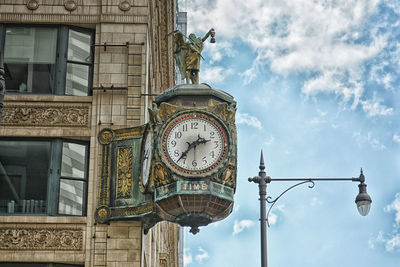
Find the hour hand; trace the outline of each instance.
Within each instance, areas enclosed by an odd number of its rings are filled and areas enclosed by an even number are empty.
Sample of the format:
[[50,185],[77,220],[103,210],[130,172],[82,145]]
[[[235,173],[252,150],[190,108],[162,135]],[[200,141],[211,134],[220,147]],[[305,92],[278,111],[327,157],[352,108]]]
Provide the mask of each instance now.
[[204,138],[200,137],[200,134],[198,134],[198,139],[196,141],[196,145],[200,144],[204,144],[212,140],[207,140]]

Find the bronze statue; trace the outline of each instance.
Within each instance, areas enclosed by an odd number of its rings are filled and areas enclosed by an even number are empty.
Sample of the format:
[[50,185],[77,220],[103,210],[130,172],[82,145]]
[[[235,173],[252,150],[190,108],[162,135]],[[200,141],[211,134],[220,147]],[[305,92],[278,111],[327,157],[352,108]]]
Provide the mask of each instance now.
[[[199,82],[200,58],[202,58],[201,53],[204,47],[203,42],[211,35],[210,43],[215,43],[215,33],[214,29],[210,29],[208,33],[202,38],[196,36],[195,34],[191,33],[188,38],[179,31],[174,31],[173,50],[175,59],[181,73],[182,77],[186,79],[186,83],[192,82],[192,84],[198,84]],[[186,37],[187,41],[184,41]]]

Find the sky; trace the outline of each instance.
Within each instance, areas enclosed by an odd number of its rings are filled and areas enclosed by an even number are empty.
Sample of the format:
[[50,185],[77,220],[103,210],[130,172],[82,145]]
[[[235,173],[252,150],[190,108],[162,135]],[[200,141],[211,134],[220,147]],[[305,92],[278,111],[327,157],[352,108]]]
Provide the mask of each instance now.
[[[328,0],[217,0],[211,1],[179,0],[180,11],[188,11],[188,32],[203,36],[211,27],[216,31],[216,44],[205,43],[199,80],[233,95],[238,104],[236,119],[238,134],[238,170],[234,209],[231,215],[222,221],[200,228],[198,235],[193,235],[185,228],[184,243],[184,262],[187,267],[260,266],[260,238],[258,186],[246,179],[257,175],[261,149],[263,150],[267,174],[273,178],[286,177],[358,177],[363,168],[372,202],[371,212],[365,218],[359,215],[354,201],[358,191],[358,182],[319,182],[311,189],[304,185],[291,190],[276,203],[269,217],[271,226],[268,230],[268,266],[349,267],[359,266],[370,267],[398,267],[400,260],[400,44],[400,0],[340,0],[336,1]],[[283,182],[272,182],[268,187],[268,194],[274,198],[292,184]]]

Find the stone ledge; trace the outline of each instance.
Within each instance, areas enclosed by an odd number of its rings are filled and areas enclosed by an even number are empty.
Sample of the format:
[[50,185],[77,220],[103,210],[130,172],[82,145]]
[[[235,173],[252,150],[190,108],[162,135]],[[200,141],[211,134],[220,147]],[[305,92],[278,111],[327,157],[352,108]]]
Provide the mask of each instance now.
[[53,95],[47,95],[15,94],[10,94],[6,93],[4,100],[4,102],[5,106],[8,102],[52,102],[53,105],[55,101],[56,102],[60,102],[81,103],[91,103],[92,101],[92,96],[75,96]]
[[26,14],[4,13],[0,13],[0,21],[5,22],[32,23],[67,23],[90,24],[95,24],[107,22],[112,23],[140,23],[144,24],[148,22],[148,15],[114,15],[110,14],[94,15],[83,15],[61,14]]
[[87,217],[63,216],[58,217],[52,216],[0,216],[0,223],[11,224],[31,224],[29,223],[36,224],[85,224],[86,226],[87,221]]

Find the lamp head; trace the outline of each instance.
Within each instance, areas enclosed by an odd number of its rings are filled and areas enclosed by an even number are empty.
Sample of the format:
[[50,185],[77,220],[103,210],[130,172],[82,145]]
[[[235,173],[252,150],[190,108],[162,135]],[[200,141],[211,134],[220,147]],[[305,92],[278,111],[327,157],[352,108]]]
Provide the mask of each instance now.
[[355,200],[356,205],[359,212],[362,216],[366,216],[369,213],[372,201],[370,196],[368,194],[366,189],[367,185],[364,183],[365,179],[362,169],[361,168],[361,173],[359,178],[360,180],[360,184],[358,185],[359,189],[359,193],[357,196]]
[[212,28],[210,31],[211,36],[210,43],[215,43],[216,42],[215,37],[215,30]]

